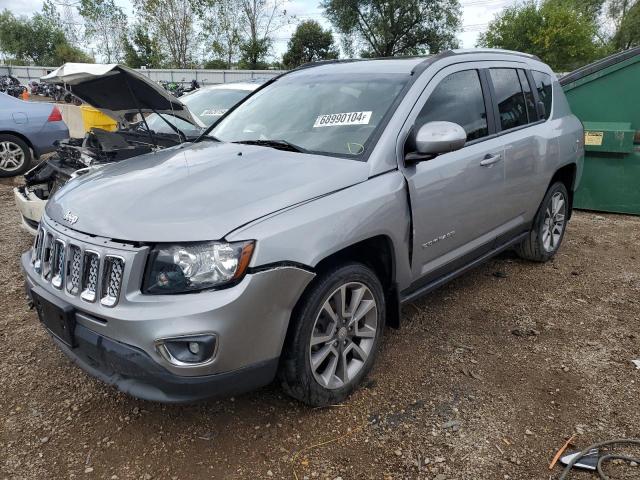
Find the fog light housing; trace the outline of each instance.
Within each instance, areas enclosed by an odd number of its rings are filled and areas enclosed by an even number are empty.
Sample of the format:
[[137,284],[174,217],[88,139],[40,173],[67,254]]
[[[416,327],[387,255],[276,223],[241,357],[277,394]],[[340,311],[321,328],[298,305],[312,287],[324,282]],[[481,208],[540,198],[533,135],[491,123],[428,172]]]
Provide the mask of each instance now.
[[168,362],[176,366],[195,366],[210,363],[215,357],[217,342],[217,338],[215,334],[202,334],[198,335],[194,335],[166,338],[160,339],[155,342],[158,353]]

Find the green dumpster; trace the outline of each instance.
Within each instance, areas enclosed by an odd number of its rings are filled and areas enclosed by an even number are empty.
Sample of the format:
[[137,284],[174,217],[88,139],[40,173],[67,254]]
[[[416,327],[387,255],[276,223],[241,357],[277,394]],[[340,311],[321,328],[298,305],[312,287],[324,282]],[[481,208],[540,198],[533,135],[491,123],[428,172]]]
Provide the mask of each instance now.
[[582,180],[574,200],[574,207],[584,209],[640,215],[640,46],[608,57],[579,69],[561,78],[560,82],[574,114],[583,122],[585,130],[585,160]]

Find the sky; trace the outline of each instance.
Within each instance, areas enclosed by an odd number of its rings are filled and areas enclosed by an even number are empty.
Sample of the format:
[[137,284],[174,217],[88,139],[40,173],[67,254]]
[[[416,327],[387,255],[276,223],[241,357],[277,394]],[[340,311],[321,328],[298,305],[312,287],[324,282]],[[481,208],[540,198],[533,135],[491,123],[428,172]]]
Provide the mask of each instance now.
[[[516,2],[516,0],[460,0],[463,10],[462,31],[457,34],[462,48],[471,48],[475,46],[478,35],[485,29],[489,21],[506,7]],[[331,24],[322,16],[322,10],[319,6],[320,0],[290,0],[287,6],[287,11],[299,21],[311,19],[316,20],[326,28],[330,28]],[[0,10],[8,9],[15,14],[29,15],[41,9],[43,0],[0,0]],[[290,24],[277,31],[275,35],[274,50],[274,56],[278,58],[283,54],[287,47],[287,43],[295,28],[295,24]],[[115,0],[129,16],[133,16],[131,2],[127,0]],[[72,4],[75,0],[56,0],[57,4],[67,3]]]

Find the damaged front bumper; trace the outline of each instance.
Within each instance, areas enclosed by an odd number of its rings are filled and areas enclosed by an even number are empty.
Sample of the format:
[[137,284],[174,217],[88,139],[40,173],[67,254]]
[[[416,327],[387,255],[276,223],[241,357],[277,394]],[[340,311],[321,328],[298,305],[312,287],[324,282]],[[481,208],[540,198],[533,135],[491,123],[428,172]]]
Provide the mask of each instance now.
[[44,211],[46,201],[38,197],[25,186],[15,187],[13,191],[15,203],[20,214],[21,218],[21,225],[23,229],[32,235],[36,236],[39,223]]

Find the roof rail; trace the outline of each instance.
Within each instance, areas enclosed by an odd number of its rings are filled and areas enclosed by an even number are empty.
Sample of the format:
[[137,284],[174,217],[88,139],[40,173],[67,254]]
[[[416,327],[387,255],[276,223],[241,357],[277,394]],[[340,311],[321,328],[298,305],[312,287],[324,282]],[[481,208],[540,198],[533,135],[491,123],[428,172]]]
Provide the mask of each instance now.
[[540,60],[537,56],[532,54],[516,51],[504,49],[488,48],[474,48],[470,49],[454,49],[450,51],[456,54],[484,53],[489,53],[504,54],[520,56]]
[[292,71],[302,70],[308,68],[330,64],[345,63],[349,63],[367,60],[371,60],[367,58],[353,58],[351,59],[338,59],[320,60],[303,64],[291,70]]

